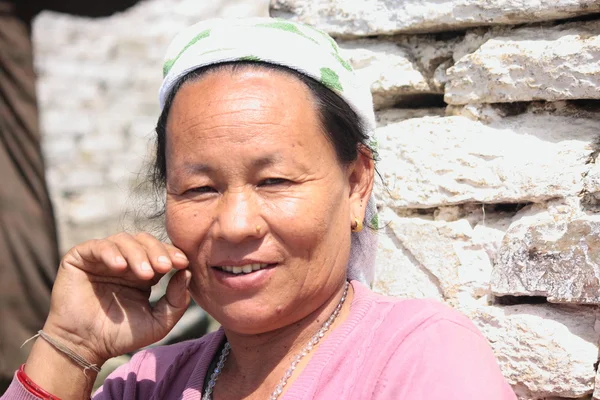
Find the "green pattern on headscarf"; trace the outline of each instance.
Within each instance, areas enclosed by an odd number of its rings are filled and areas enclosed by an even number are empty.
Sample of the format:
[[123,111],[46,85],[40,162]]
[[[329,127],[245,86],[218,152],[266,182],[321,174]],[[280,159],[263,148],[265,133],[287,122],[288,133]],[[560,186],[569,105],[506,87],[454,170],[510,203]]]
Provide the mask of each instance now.
[[240,61],[251,61],[258,62],[262,61],[259,57],[251,55],[247,56],[244,56],[239,58]]
[[320,82],[324,85],[333,90],[337,90],[343,93],[343,88],[340,82],[338,74],[330,68],[325,67],[320,69],[321,75]]
[[376,139],[372,136],[371,136],[368,141],[368,145],[372,153],[373,160],[375,161],[379,161],[379,155],[378,153],[379,145]]
[[281,21],[277,20],[277,21],[270,23],[265,23],[256,25],[262,27],[273,28],[278,29],[297,34],[303,37],[312,41],[317,44],[320,44],[315,39],[307,35],[301,31],[293,24],[285,21]]
[[185,51],[191,46],[200,40],[206,38],[210,36],[210,28],[201,32],[194,37],[178,54],[175,58],[166,61],[163,66],[163,76],[166,76],[174,64]]
[[217,52],[221,52],[231,50],[235,50],[232,48],[215,48],[217,49],[213,49],[200,53],[199,52],[199,56],[203,56],[212,53]]
[[337,53],[333,53],[334,57],[340,62],[345,69],[351,72],[353,71],[353,69],[351,65],[338,54]]
[[333,38],[326,33],[320,30],[314,29],[316,28],[310,27],[324,37],[326,38],[326,39],[331,45],[335,53],[338,54],[339,52],[339,47]]
[[371,218],[370,223],[370,227],[376,230],[379,229],[379,218],[378,214],[376,214]]

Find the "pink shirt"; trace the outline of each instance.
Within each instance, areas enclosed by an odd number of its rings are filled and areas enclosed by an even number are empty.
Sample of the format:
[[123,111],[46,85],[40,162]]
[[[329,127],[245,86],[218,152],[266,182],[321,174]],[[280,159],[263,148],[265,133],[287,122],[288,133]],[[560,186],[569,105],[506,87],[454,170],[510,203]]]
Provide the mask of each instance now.
[[[360,283],[352,281],[355,293],[348,319],[325,338],[302,373],[280,400],[336,399],[361,400],[423,400],[427,399],[464,400],[468,399],[515,400],[515,395],[503,377],[489,345],[469,319],[447,306],[431,300],[403,300],[377,295]],[[103,387],[94,396],[94,400],[125,399],[200,399],[208,367],[223,339],[224,332],[220,330],[202,338],[169,346],[155,348],[137,353],[128,364],[121,367],[108,377]],[[15,379],[2,399],[21,400],[36,399],[25,391]]]

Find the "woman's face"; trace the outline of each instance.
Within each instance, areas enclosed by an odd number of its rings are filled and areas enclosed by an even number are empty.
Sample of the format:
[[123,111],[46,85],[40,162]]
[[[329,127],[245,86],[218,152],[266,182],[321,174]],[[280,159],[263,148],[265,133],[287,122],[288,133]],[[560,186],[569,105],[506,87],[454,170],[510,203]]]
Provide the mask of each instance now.
[[343,281],[350,248],[350,226],[354,216],[363,217],[360,202],[367,199],[370,193],[358,192],[360,168],[341,165],[337,160],[334,148],[322,132],[311,94],[302,82],[282,72],[258,69],[244,69],[236,72],[225,70],[210,72],[199,80],[185,84],[176,95],[168,118],[166,150],[167,170],[166,227],[173,244],[185,252],[191,262],[192,279],[189,287],[195,301],[227,328],[239,333],[252,334],[265,332],[288,325],[305,317],[327,301]]

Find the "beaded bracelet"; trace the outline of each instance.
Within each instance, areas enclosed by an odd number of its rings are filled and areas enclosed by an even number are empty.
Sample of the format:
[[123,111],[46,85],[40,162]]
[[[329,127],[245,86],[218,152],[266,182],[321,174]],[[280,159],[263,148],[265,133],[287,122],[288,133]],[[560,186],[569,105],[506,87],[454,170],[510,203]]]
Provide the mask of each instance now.
[[49,393],[40,387],[31,380],[27,375],[24,370],[25,364],[22,364],[17,373],[17,379],[23,386],[28,392],[43,400],[59,400],[61,399]]

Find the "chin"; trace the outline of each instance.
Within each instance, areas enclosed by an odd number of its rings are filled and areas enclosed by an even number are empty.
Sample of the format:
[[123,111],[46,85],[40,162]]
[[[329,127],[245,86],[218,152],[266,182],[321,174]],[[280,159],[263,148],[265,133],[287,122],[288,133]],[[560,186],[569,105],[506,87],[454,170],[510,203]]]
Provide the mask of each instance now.
[[269,332],[283,327],[287,325],[281,317],[274,315],[267,315],[260,313],[248,312],[248,310],[242,310],[236,311],[232,310],[231,312],[226,312],[222,313],[218,316],[211,314],[221,325],[226,331],[231,331],[243,335],[257,335]]
[[257,295],[246,298],[236,298],[238,299],[226,298],[224,296],[214,295],[209,298],[199,299],[198,304],[216,320],[225,329],[239,334],[250,335],[256,335],[276,330],[288,325],[292,324],[304,316],[297,312],[301,311],[297,305],[287,304]]

